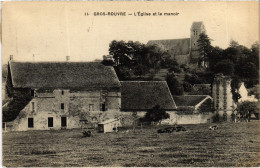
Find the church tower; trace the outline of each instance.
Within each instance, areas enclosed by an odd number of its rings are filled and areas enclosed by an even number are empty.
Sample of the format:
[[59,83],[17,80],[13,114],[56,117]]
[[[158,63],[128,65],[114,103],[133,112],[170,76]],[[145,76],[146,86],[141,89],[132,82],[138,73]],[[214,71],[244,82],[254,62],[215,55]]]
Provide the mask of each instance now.
[[198,64],[200,55],[198,51],[198,44],[197,42],[199,38],[199,36],[201,33],[205,33],[206,35],[206,30],[204,25],[203,22],[193,22],[193,23],[190,30],[190,45],[191,49],[190,58],[190,63],[194,64]]

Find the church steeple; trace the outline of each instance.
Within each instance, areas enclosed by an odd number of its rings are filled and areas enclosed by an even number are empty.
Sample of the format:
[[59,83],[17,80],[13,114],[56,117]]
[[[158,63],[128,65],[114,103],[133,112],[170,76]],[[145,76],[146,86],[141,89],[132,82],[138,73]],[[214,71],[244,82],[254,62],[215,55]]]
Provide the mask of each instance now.
[[191,50],[193,51],[198,49],[197,40],[198,42],[199,36],[202,33],[206,33],[206,30],[204,25],[203,22],[193,22],[193,23],[190,30],[191,32],[190,38],[191,40]]

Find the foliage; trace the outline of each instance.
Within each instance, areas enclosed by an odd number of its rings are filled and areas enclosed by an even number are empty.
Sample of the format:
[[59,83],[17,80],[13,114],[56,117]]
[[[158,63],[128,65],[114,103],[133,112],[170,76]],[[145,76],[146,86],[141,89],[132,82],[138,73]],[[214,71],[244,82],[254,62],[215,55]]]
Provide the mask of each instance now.
[[191,92],[192,90],[192,85],[189,83],[184,81],[183,84],[183,88],[185,92]]
[[260,109],[259,106],[259,102],[255,102],[245,101],[240,103],[239,103],[237,107],[237,110],[239,114],[243,117],[249,118],[251,115],[252,114],[256,114],[254,115],[258,116],[258,120],[259,118],[259,113]]
[[189,74],[185,75],[185,77],[184,81],[191,84],[191,85],[198,84],[202,83],[201,78],[195,74]]
[[232,79],[231,83],[231,87],[232,97],[235,103],[236,102],[237,104],[238,100],[242,97],[241,96],[238,92],[239,87],[239,83],[241,83],[241,81],[238,77],[234,76]]
[[171,73],[172,74],[167,74],[166,78],[166,82],[167,82],[169,88],[172,95],[183,95],[184,90],[183,87],[175,76],[175,75]]
[[133,71],[125,66],[118,66],[114,68],[116,69],[115,70],[117,75],[120,81],[121,80],[128,80],[132,78],[134,76]]
[[166,119],[170,117],[168,113],[165,113],[167,112],[163,109],[161,109],[159,105],[156,105],[156,106],[149,110],[147,112],[144,117],[144,120],[151,122],[157,122],[163,120],[161,119]]
[[214,68],[214,72],[215,74],[222,73],[223,75],[232,76],[234,73],[234,66],[233,62],[227,59],[223,60],[222,60],[217,63]]
[[[109,54],[114,58],[115,62],[115,67],[116,65],[119,73],[121,67],[125,69],[123,71],[129,70],[127,71],[132,71],[134,75],[139,76],[143,76],[147,74],[148,73],[153,72],[155,73],[159,71],[161,67],[171,67],[173,62],[169,62],[170,58],[169,60],[170,55],[166,52],[162,51],[157,45],[145,45],[141,43],[137,42],[129,41],[128,42],[122,41],[118,41],[114,40],[110,43],[109,48]],[[122,77],[126,79],[128,77]]]
[[114,66],[115,64],[116,63],[112,60],[102,60],[101,63],[106,66]]
[[[198,50],[201,56],[201,58],[199,60],[199,65],[204,66],[205,66],[206,62],[208,62],[209,56],[211,52],[212,48],[211,44],[211,40],[208,36],[207,34],[203,33],[202,32],[199,36],[199,38],[197,42],[198,42],[198,48],[199,46]],[[204,62],[204,65],[202,65],[202,62]]]

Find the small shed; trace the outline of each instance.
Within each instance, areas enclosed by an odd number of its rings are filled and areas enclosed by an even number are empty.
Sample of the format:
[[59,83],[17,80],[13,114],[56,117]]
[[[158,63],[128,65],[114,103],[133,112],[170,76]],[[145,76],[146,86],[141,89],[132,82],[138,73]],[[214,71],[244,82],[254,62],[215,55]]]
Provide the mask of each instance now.
[[98,124],[98,132],[104,132],[102,133],[111,132],[116,132],[118,127],[122,126],[121,125],[121,123],[119,119],[110,119],[105,121],[104,121]]

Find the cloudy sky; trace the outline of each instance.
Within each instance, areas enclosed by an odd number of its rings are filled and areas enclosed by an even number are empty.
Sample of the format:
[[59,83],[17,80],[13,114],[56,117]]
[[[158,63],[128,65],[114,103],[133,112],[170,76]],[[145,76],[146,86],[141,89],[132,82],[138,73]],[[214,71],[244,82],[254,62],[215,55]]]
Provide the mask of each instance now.
[[[127,40],[139,41],[146,44],[148,40],[166,39],[189,38],[192,21],[203,21],[206,27],[208,36],[215,41],[211,43],[224,49],[228,46],[231,38],[243,45],[250,47],[254,42],[259,40],[259,2],[140,2],[37,2],[4,2],[2,5],[2,62],[6,63],[10,55],[13,55],[15,61],[33,61],[34,54],[34,61],[65,61],[66,56],[69,55],[72,61],[91,61],[95,59],[102,59],[102,56],[108,54],[109,43],[113,40]],[[156,13],[179,12],[178,16],[133,16],[138,12]],[[126,12],[128,16],[93,16],[93,12]],[[90,16],[85,16],[85,12],[89,12]]]

